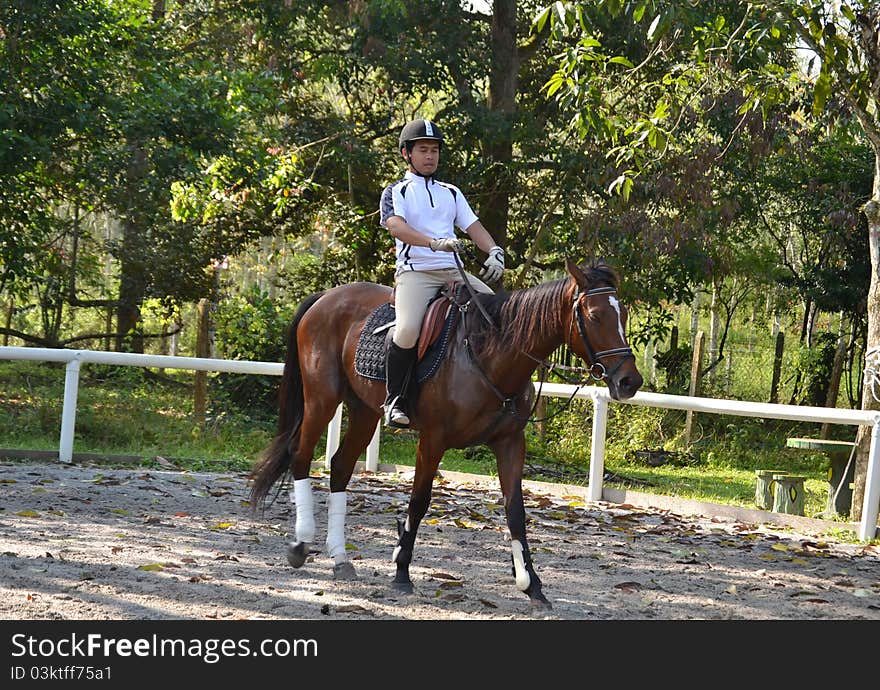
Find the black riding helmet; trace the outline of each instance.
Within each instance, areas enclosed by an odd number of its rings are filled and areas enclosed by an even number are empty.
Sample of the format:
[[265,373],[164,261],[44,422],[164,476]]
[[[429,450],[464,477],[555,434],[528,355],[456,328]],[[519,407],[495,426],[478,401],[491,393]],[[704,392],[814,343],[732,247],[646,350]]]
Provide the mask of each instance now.
[[443,137],[440,128],[432,121],[423,119],[419,119],[408,123],[402,129],[399,139],[399,150],[406,148],[408,153],[411,153],[414,142],[418,140],[430,140],[437,141],[442,149],[443,143]]

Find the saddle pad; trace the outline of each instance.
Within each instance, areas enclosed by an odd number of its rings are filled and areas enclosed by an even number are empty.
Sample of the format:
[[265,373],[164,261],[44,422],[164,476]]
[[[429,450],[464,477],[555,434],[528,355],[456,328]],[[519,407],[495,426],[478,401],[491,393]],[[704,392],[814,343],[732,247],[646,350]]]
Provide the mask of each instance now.
[[[375,330],[393,321],[396,315],[391,303],[383,303],[370,314],[359,337],[355,355],[355,370],[357,374],[373,380],[385,381],[386,340],[389,330],[384,328],[378,333],[374,333]],[[434,375],[439,367],[446,353],[454,318],[457,313],[457,309],[450,309],[439,336],[427,350],[424,356],[419,362],[416,369],[416,379],[420,383]]]

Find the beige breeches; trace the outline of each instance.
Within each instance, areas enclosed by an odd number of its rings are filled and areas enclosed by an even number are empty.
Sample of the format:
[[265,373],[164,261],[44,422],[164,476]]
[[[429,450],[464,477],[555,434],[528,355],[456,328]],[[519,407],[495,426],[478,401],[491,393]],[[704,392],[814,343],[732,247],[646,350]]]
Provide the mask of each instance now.
[[[422,320],[429,302],[438,290],[453,279],[460,279],[460,274],[456,268],[428,271],[403,271],[395,277],[395,305],[396,323],[392,341],[399,347],[405,349],[413,348],[417,343]],[[494,294],[493,290],[475,276],[465,273],[475,292]]]

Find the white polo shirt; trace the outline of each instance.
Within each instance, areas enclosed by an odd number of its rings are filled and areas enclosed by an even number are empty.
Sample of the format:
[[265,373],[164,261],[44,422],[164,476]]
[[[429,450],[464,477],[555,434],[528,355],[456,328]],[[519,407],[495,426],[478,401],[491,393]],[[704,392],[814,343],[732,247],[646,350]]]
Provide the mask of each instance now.
[[[462,193],[456,186],[430,178],[425,178],[408,171],[403,179],[388,186],[383,192],[380,203],[380,225],[387,228],[387,219],[392,216],[401,217],[414,229],[434,239],[455,237],[455,226],[464,231],[478,219]],[[396,248],[396,273],[408,270],[432,270],[456,267],[452,252],[439,251],[435,252],[428,247],[414,246],[395,238]]]

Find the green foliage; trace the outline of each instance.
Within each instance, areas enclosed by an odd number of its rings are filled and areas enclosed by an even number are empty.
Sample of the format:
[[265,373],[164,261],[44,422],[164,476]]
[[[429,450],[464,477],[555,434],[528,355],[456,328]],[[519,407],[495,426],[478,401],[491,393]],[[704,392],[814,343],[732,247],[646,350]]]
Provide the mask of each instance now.
[[837,338],[834,334],[823,333],[818,336],[816,345],[812,347],[802,345],[797,351],[792,361],[792,365],[795,371],[799,373],[803,380],[802,391],[798,404],[820,407],[824,406],[833,365],[834,358],[837,346]]
[[[286,332],[292,317],[292,310],[289,305],[281,305],[257,286],[253,286],[246,292],[223,300],[216,315],[216,339],[218,356],[225,359],[272,362],[283,362],[286,352]],[[214,378],[212,388],[214,400],[211,413],[216,416],[227,406],[232,406],[240,410],[257,409],[263,417],[269,415],[276,408],[278,381],[276,377],[221,373]]]

